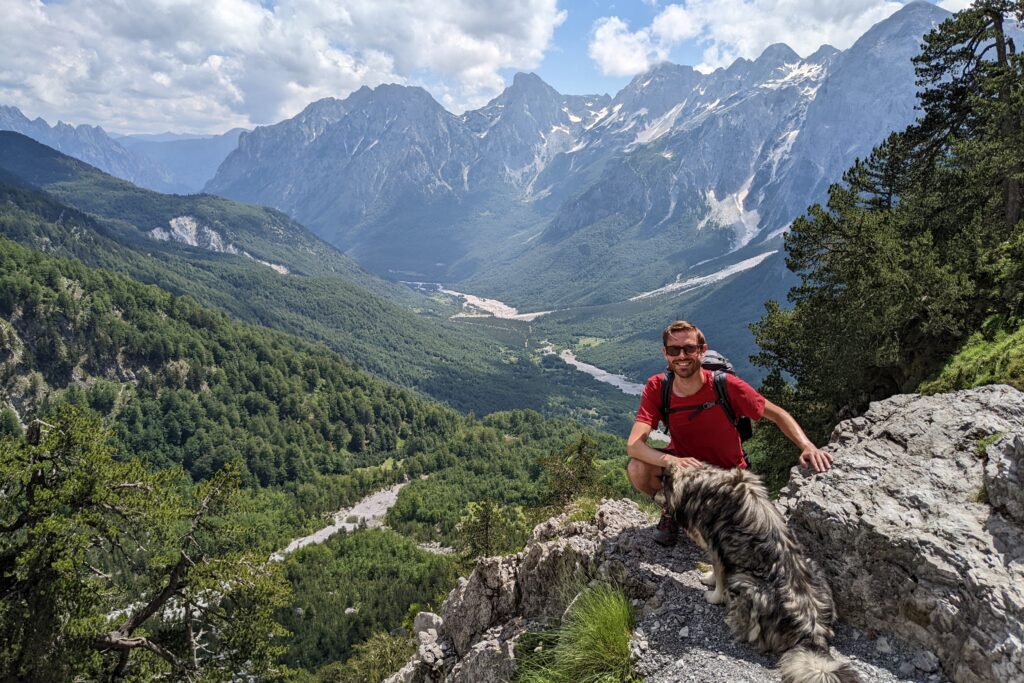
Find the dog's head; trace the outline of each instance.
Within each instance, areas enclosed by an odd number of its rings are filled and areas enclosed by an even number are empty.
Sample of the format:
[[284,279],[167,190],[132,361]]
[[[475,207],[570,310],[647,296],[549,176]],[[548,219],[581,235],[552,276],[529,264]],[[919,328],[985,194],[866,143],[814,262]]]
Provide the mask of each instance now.
[[686,495],[687,483],[704,467],[681,467],[677,465],[673,465],[664,469],[661,479],[662,489],[655,496],[655,501],[659,504],[667,507],[670,512],[674,512],[682,503]]

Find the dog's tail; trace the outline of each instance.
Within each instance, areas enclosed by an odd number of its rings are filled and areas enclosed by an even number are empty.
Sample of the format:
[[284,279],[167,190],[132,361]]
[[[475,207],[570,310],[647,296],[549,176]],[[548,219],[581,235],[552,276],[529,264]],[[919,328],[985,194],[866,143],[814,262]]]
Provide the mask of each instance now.
[[849,662],[833,659],[827,651],[805,644],[788,650],[780,659],[780,672],[785,683],[862,683],[862,679]]

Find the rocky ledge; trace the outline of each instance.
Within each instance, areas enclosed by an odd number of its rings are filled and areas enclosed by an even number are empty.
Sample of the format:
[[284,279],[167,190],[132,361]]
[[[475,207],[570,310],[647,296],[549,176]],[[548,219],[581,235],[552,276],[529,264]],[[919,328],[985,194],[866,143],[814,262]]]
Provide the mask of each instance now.
[[1021,486],[1024,451],[1024,394],[1008,386],[992,386],[935,396],[902,395],[872,404],[865,415],[839,424],[832,435],[831,448],[840,466],[830,476],[805,478],[794,474],[779,500],[789,513],[790,525],[829,575],[839,611],[847,621],[871,630],[890,633],[934,652],[946,673],[955,681],[1024,681],[1024,491]]
[[[779,502],[808,552],[826,568],[835,594],[841,619],[833,646],[871,682],[1024,681],[1024,654],[1021,631],[1024,608],[1024,493],[1021,489],[1021,460],[1024,455],[1024,394],[1001,385],[933,397],[898,396],[872,405],[864,416],[839,424],[830,440],[837,467],[821,476],[795,471]],[[515,556],[481,559],[469,577],[461,579],[437,615],[422,613],[416,621],[417,653],[389,682],[438,681],[511,681],[517,669],[516,647],[522,634],[556,625],[570,599],[564,587],[606,581],[620,586],[636,607],[638,617],[632,645],[636,671],[648,681],[737,682],[779,682],[774,660],[734,641],[723,621],[722,608],[705,603],[696,565],[705,558],[688,541],[668,550],[651,542],[652,520],[629,500],[603,501],[592,520],[579,523],[562,514],[538,526],[524,550]]]

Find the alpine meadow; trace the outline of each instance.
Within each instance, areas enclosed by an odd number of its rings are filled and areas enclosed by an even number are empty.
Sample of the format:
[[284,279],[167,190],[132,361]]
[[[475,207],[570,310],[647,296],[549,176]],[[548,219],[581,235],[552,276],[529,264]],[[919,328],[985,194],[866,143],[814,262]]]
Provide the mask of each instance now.
[[[692,549],[658,549],[672,576],[637,557],[662,509],[632,483],[627,441],[647,379],[690,351],[662,347],[662,330],[675,319],[694,322],[743,379],[792,416],[813,443],[836,453],[886,400],[907,395],[946,397],[979,387],[1024,391],[1024,26],[1024,1],[775,3],[766,0],[612,3],[425,3],[143,2],[115,10],[103,3],[0,0],[10,24],[0,34],[0,270],[0,681],[288,681],[294,683],[450,681],[732,681],[779,681],[776,657],[714,639],[725,613],[704,603]],[[946,558],[932,574],[898,543],[902,582],[884,591],[912,595],[915,606],[889,610],[906,628],[856,613],[854,570],[879,563],[841,561],[813,549],[831,533],[859,552],[883,532],[840,519],[834,531],[798,536],[828,577],[839,608],[836,649],[874,681],[1011,681],[1024,660],[1024,601],[990,588],[1011,623],[1005,642],[936,635],[934,609],[949,623],[993,622],[974,602],[920,596],[943,581],[984,584],[981,571]],[[1024,576],[1016,538],[1024,538],[1024,434],[982,414],[961,433],[983,482],[964,504],[999,538],[991,565]],[[792,430],[763,419],[741,448],[785,515],[799,517],[799,487],[880,476],[837,460],[829,473],[801,467]],[[612,508],[641,518],[642,535],[620,530]],[[914,427],[922,433],[949,418],[941,411]],[[906,527],[927,524],[918,513],[900,513]],[[870,505],[841,500],[861,518]],[[957,544],[983,546],[965,531]]]

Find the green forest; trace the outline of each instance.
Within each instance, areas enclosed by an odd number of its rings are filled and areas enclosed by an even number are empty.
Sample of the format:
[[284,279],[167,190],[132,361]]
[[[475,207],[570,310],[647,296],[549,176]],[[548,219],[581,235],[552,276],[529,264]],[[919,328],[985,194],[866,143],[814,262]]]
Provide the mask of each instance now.
[[[208,558],[189,567],[197,584],[183,578],[161,605],[209,590],[209,582],[236,572],[240,561],[266,581],[266,601],[254,606],[253,622],[291,631],[295,637],[268,644],[261,671],[293,674],[346,659],[356,643],[401,620],[410,603],[430,604],[453,583],[458,560],[432,557],[396,533],[358,534],[289,556],[281,567],[266,560],[292,537],[321,525],[325,514],[351,504],[369,492],[407,477],[415,478],[393,513],[394,527],[410,531],[437,529],[436,537],[448,542],[470,503],[497,491],[496,503],[522,508],[546,505],[543,459],[584,437],[579,424],[522,411],[473,418],[357,369],[320,344],[232,320],[225,314],[114,273],[34,251],[0,238],[0,381],[10,402],[2,411],[3,464],[18,485],[0,503],[4,581],[14,581],[1,609],[9,628],[4,667],[28,679],[83,667],[143,679],[164,667],[188,669],[189,653],[181,650],[183,628],[223,630],[186,619],[165,635],[154,614],[133,620],[117,638],[135,643],[138,631],[154,629],[151,645],[125,646],[123,658],[98,655],[105,615],[131,609],[128,598],[146,579],[156,587],[174,573],[172,538],[211,485],[231,491],[231,501],[203,513],[204,532],[231,528],[230,543],[221,549],[222,533],[195,542]],[[410,559],[394,571],[410,573],[404,580],[352,585],[337,600],[366,603],[352,614],[323,614],[346,622],[325,645],[319,620],[293,618],[295,606],[318,603],[349,565],[370,566],[381,556]],[[592,490],[623,489],[621,440],[595,432],[585,441],[594,473]],[[47,591],[87,592],[98,583],[103,599],[59,607],[47,632],[19,630],[13,615],[36,607]],[[61,445],[33,445],[20,424],[40,417]],[[32,649],[65,641],[74,642],[64,658],[38,659]],[[53,469],[38,482],[34,468],[42,458]],[[213,676],[216,666],[193,656],[194,666]],[[140,536],[131,542],[146,553],[124,547],[121,532]],[[36,587],[36,579],[50,572],[57,584]],[[118,492],[112,501],[95,497],[103,487]],[[132,528],[116,528],[118,514],[132,520]],[[40,533],[51,553],[37,557]],[[44,489],[49,499],[37,512]],[[67,538],[65,551],[53,537]],[[156,553],[156,539],[169,547]],[[70,561],[65,553],[88,555]],[[70,617],[71,632],[59,625]]]

